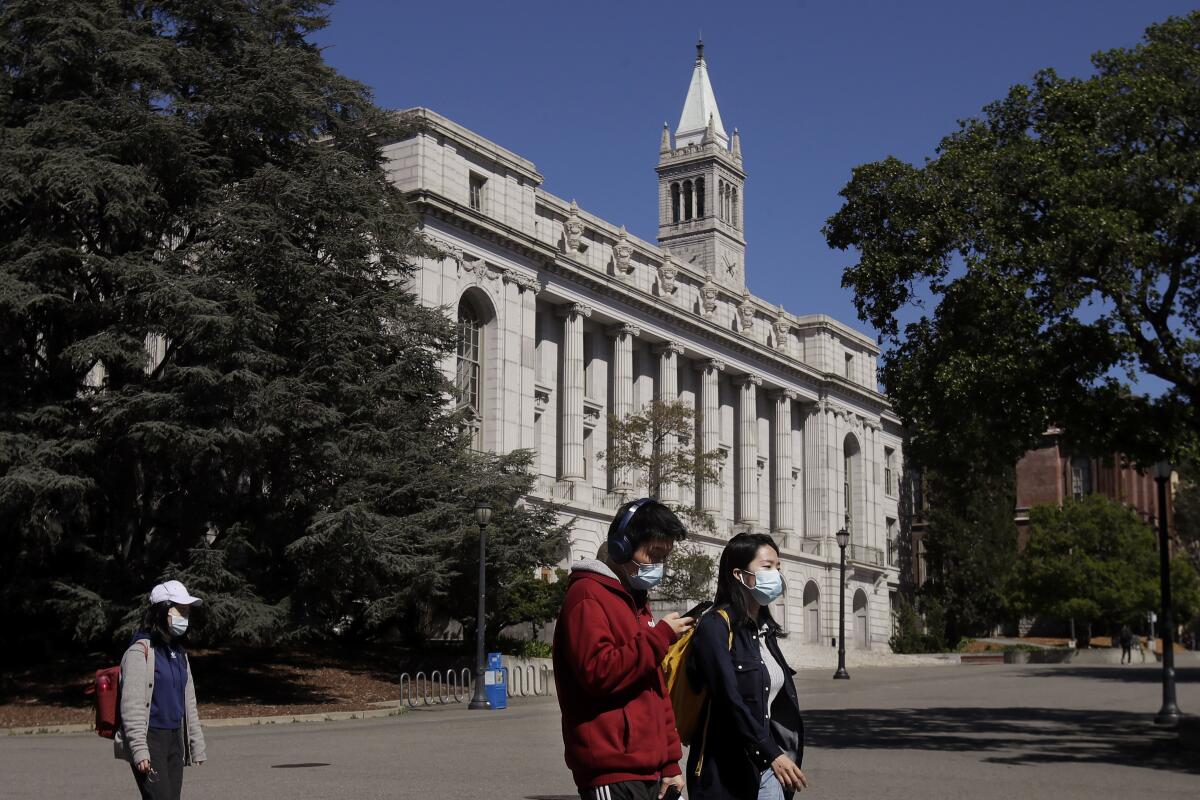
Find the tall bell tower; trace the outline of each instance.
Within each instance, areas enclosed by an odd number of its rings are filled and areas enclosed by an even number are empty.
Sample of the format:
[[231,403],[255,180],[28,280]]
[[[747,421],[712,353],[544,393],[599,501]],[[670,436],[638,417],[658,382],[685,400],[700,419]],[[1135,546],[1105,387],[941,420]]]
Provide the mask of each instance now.
[[729,136],[725,130],[709,78],[702,41],[697,44],[691,81],[673,141],[668,125],[663,126],[658,166],[660,218],[658,240],[678,261],[706,271],[716,283],[740,295],[745,289],[745,246],[742,209],[745,177],[738,131]]

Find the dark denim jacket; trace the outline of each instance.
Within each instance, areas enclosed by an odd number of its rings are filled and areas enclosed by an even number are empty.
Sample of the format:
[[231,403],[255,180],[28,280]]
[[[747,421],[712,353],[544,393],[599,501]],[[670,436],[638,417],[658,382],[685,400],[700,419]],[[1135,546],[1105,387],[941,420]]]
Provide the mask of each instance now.
[[[729,629],[720,614],[708,613],[699,622],[687,666],[687,675],[695,689],[708,689],[707,733],[704,720],[690,748],[687,776],[689,800],[743,800],[757,797],[760,775],[781,754],[787,753],[799,766],[803,755],[803,725],[792,671],[783,657],[777,642],[779,627],[771,620],[765,633],[735,625],[732,649],[729,645]],[[766,706],[770,685],[769,671],[762,657],[759,640],[762,636],[785,674],[785,682],[768,715]]]

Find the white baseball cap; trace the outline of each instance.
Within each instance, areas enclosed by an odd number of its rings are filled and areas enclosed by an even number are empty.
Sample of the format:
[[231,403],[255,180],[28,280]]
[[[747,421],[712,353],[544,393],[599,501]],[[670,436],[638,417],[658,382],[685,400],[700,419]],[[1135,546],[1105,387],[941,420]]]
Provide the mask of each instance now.
[[198,598],[191,596],[181,582],[177,580],[171,580],[154,586],[150,593],[150,603],[155,604],[163,602],[169,602],[175,605],[199,605],[202,601]]

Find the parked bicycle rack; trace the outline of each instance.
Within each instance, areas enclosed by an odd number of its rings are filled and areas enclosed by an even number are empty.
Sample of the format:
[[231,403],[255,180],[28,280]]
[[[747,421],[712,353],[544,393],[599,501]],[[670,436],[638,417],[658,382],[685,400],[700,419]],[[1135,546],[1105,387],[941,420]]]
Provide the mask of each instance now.
[[[474,689],[474,674],[468,667],[457,670],[418,671],[414,674],[402,673],[399,678],[400,700],[410,707],[442,705],[464,702],[472,697]],[[508,697],[524,697],[547,696],[553,693],[553,672],[547,664],[518,664],[509,668]]]

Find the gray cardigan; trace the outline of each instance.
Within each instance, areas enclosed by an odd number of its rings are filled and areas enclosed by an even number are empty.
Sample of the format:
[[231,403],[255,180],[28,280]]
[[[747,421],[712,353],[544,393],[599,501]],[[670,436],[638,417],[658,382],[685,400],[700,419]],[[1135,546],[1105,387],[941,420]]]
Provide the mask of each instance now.
[[[142,639],[132,643],[122,657],[120,685],[120,727],[114,734],[114,756],[134,764],[150,758],[147,742],[150,711],[153,693],[155,650],[149,639]],[[206,760],[205,745],[195,695],[192,671],[188,660],[185,693],[185,714],[181,734],[185,757],[183,762],[189,766]]]

